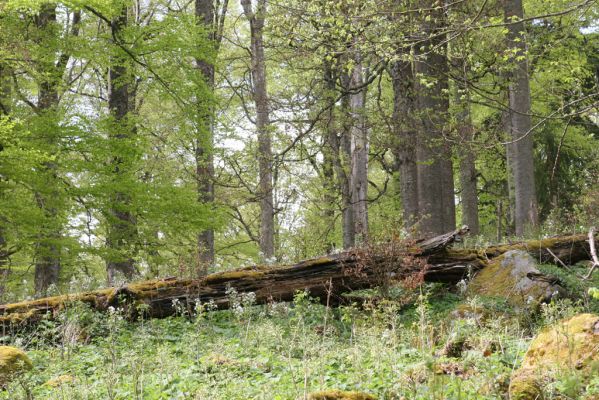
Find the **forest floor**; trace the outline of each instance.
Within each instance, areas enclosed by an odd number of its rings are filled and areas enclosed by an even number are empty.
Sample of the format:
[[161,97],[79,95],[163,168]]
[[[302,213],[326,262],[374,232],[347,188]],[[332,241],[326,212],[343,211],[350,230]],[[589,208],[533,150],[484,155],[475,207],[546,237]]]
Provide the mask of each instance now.
[[[104,316],[79,306],[69,309],[58,321],[42,323],[35,330],[2,337],[3,343],[26,349],[35,367],[0,393],[0,399],[303,399],[311,392],[329,389],[356,390],[384,399],[506,399],[511,372],[518,367],[531,339],[540,328],[577,313],[599,311],[599,301],[588,299],[576,303],[566,300],[543,306],[535,313],[510,310],[502,299],[467,298],[440,284],[428,284],[413,290],[394,288],[389,298],[359,307],[355,305],[328,309],[302,293],[298,293],[294,302],[255,306],[251,295],[229,294],[233,309],[226,311],[209,311],[210,305],[201,305],[194,315],[180,315],[175,317],[127,322],[117,308]],[[599,394],[599,376],[583,388],[569,377],[565,376],[545,388],[547,398],[576,399],[583,395]],[[570,281],[572,290],[583,290],[562,271],[563,278]],[[598,281],[587,284],[599,286]]]

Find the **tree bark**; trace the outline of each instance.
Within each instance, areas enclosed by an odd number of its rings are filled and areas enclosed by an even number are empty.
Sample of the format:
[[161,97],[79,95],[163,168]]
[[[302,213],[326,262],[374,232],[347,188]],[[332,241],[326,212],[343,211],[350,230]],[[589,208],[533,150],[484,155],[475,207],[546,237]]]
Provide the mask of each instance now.
[[244,13],[250,24],[251,40],[251,72],[253,84],[253,94],[256,111],[256,126],[258,134],[259,194],[261,215],[260,222],[260,249],[265,259],[271,259],[275,256],[274,243],[274,209],[273,186],[273,163],[271,131],[265,62],[263,31],[266,14],[266,0],[258,0],[254,11],[250,0],[240,0]]
[[[3,216],[0,216],[0,300],[4,297],[6,286],[6,282],[9,272],[9,251],[7,247],[7,241],[5,233],[5,227],[7,226],[7,222]],[[11,110],[11,87],[8,78],[10,74],[7,66],[0,62],[0,119],[8,118]],[[3,144],[0,141],[0,153],[4,150]],[[5,178],[0,175],[0,186]],[[4,196],[3,190],[0,187],[0,197]]]
[[399,189],[403,214],[403,222],[406,229],[411,228],[417,221],[419,212],[418,205],[418,191],[416,153],[417,134],[414,116],[416,105],[414,90],[414,79],[411,62],[397,61],[392,64],[390,72],[393,86],[394,100],[392,119],[394,136],[393,149],[399,174]]
[[533,137],[531,133],[532,126],[531,117],[531,103],[528,70],[528,63],[526,54],[525,27],[522,21],[523,15],[523,9],[522,0],[503,0],[504,13],[508,28],[507,40],[508,50],[511,54],[510,61],[515,66],[510,75],[508,91],[509,99],[510,138],[513,142],[513,158],[511,162],[515,193],[515,219],[516,235],[521,236],[538,225],[538,215],[534,171]]
[[[470,110],[470,100],[467,87],[457,88],[455,98],[457,111],[456,116],[461,144],[459,148],[460,172],[461,199],[462,211],[462,224],[467,225],[470,229],[471,234],[475,235],[479,234],[478,196],[477,181],[477,172],[475,164],[476,156],[472,148],[472,142],[474,138],[474,130]],[[464,79],[468,79],[465,75]]]
[[60,296],[12,304],[0,305],[0,325],[7,331],[28,324],[34,324],[44,318],[56,318],[59,312],[74,302],[82,302],[99,311],[104,311],[111,307],[121,307],[134,318],[143,304],[147,317],[165,317],[177,313],[173,303],[175,299],[192,313],[196,301],[212,302],[219,308],[229,308],[229,288],[234,288],[239,292],[254,292],[258,304],[276,301],[292,300],[297,291],[306,290],[313,296],[319,297],[323,303],[335,305],[343,302],[342,294],[354,290],[377,286],[381,283],[381,272],[385,279],[399,280],[420,275],[425,281],[456,283],[470,274],[485,267],[493,258],[512,250],[526,250],[542,263],[555,263],[554,252],[566,265],[590,258],[590,250],[587,234],[572,235],[491,247],[482,250],[470,249],[450,249],[451,244],[460,238],[468,230],[457,230],[433,238],[412,243],[399,244],[400,251],[387,252],[392,243],[376,248],[358,249],[338,254],[303,261],[293,265],[272,267],[258,266],[213,274],[194,280],[167,279],[142,282],[90,292]]
[[352,71],[351,86],[356,92],[350,95],[350,106],[352,126],[351,131],[351,194],[354,224],[354,235],[359,243],[365,243],[368,239],[368,130],[366,125],[365,106],[366,89],[361,87],[364,85],[363,74],[363,68],[358,55],[357,64]]
[[342,201],[342,221],[343,249],[349,249],[355,245],[355,236],[354,213],[352,202],[351,171],[351,131],[352,127],[351,118],[351,111],[349,91],[351,84],[351,76],[346,73],[342,73],[340,78],[342,87],[344,94],[341,100],[341,109],[343,121],[340,142],[340,161],[337,167],[337,173]]
[[[118,149],[116,154],[112,157],[113,173],[115,192],[111,194],[110,207],[107,213],[107,233],[106,242],[109,252],[106,263],[108,284],[113,284],[117,273],[122,273],[127,280],[131,280],[137,273],[135,258],[137,251],[137,220],[131,204],[131,196],[121,182],[124,176],[131,173],[133,160],[131,155],[126,151]],[[118,47],[123,45],[122,34],[128,23],[128,7],[123,7],[120,14],[113,19],[110,27],[117,53],[112,59],[109,71],[109,82],[108,105],[109,111],[114,121],[110,138],[116,142],[116,147],[127,147],[136,134],[135,122],[131,118],[131,114],[134,107],[135,96],[132,82],[133,76],[128,65],[127,57]]]
[[[214,165],[213,148],[214,126],[214,106],[215,68],[214,63],[216,59],[197,58],[194,63],[205,83],[211,97],[207,99],[203,96],[198,95],[198,131],[195,146],[196,168],[196,177],[199,202],[205,204],[214,204]],[[209,33],[209,37],[215,50],[218,46],[219,39],[218,34],[220,19],[216,18],[215,13],[214,0],[195,0],[195,14],[198,24],[204,27]],[[209,266],[214,263],[215,252],[214,247],[214,231],[211,227],[198,234],[198,255],[199,267],[198,272],[200,276],[207,275]]]
[[[443,8],[438,6],[438,0],[428,0],[429,11],[421,11],[422,29],[425,34],[425,45],[420,48],[419,56],[416,62],[418,103],[421,130],[418,140],[417,150],[418,168],[418,190],[419,210],[421,217],[419,228],[422,234],[437,234],[455,228],[455,207],[452,158],[450,145],[444,140],[444,131],[447,126],[447,118],[449,106],[448,94],[446,45],[443,44],[443,38],[439,33],[444,24]],[[428,80],[427,84],[422,82],[422,79]]]
[[[44,296],[50,286],[58,284],[61,267],[61,229],[58,219],[58,210],[60,206],[60,195],[58,191],[57,166],[56,162],[46,162],[41,173],[42,177],[39,187],[35,191],[35,201],[44,214],[44,221],[39,230],[39,237],[35,246],[35,264],[34,283],[36,296]],[[38,83],[37,111],[43,117],[48,115],[58,107],[59,101],[58,87],[62,78],[64,71],[59,67],[54,59],[42,60],[38,63],[41,79]],[[44,45],[44,37],[48,35],[52,36],[50,29],[57,23],[56,5],[44,4],[35,18],[35,24],[40,33],[37,45]],[[55,141],[52,134],[48,134],[44,140],[48,153],[54,153]]]
[[[336,182],[335,172],[339,163],[339,157],[340,145],[335,122],[336,80],[336,75],[331,62],[325,61],[323,65],[324,95],[325,107],[328,107],[323,124],[323,148],[322,152],[323,156],[322,173],[324,192],[323,200],[324,204],[323,216],[327,227],[327,232],[326,239],[330,237],[329,232],[334,231],[335,221],[335,212],[337,208],[337,200],[338,186]],[[333,250],[335,245],[327,241],[325,251],[329,252]]]

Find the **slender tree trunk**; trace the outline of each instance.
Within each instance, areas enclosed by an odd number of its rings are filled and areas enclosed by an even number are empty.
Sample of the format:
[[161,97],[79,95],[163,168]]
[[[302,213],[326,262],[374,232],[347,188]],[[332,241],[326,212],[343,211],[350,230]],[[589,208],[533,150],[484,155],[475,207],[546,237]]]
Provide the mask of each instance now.
[[458,130],[461,144],[459,148],[461,197],[462,211],[462,224],[467,225],[470,229],[471,234],[476,235],[481,231],[479,227],[478,204],[477,173],[475,163],[476,157],[472,147],[472,142],[474,138],[474,128],[472,124],[470,109],[470,100],[467,88],[462,88],[463,93],[456,89],[456,95],[455,97],[457,109],[456,118],[458,122]]
[[[9,252],[7,247],[7,243],[5,227],[7,226],[7,221],[0,214],[0,301],[3,300],[6,287],[6,282],[9,272],[8,266],[9,264]],[[0,119],[8,117],[11,109],[10,101],[11,95],[11,87],[8,79],[10,72],[7,67],[0,62]],[[0,141],[0,152],[2,152],[4,148],[2,143]],[[0,187],[0,198],[5,195]],[[0,186],[4,177],[0,176]]]
[[[124,176],[131,173],[133,160],[131,155],[125,150],[119,149],[112,159],[113,170],[115,185],[115,192],[111,194],[111,204],[107,214],[107,220],[108,224],[106,241],[109,252],[106,265],[108,282],[112,285],[118,271],[130,281],[137,273],[135,258],[137,251],[137,222],[135,214],[132,209],[131,197],[121,183]],[[127,148],[130,144],[131,139],[136,135],[135,122],[131,120],[131,113],[134,107],[133,77],[126,56],[119,51],[118,55],[113,57],[109,71],[109,82],[108,105],[110,113],[114,121],[110,138],[115,141],[117,147]],[[128,21],[128,9],[123,7],[120,14],[112,20],[110,28],[116,41],[115,45],[124,45],[122,41],[122,31],[126,28]]]
[[419,215],[418,204],[417,167],[416,160],[416,136],[414,116],[415,110],[414,79],[411,62],[397,61],[391,67],[391,73],[394,96],[393,116],[392,114],[394,137],[393,149],[399,174],[399,189],[403,213],[404,228],[409,228],[415,224]]
[[[339,142],[335,122],[336,76],[331,63],[325,61],[323,78],[324,82],[324,92],[325,106],[329,108],[326,114],[323,129],[323,158],[322,171],[324,191],[323,202],[324,200],[324,209],[323,216],[326,222],[327,228],[327,240],[330,236],[329,233],[334,230],[335,220],[335,213],[337,202],[337,185],[335,179],[335,173],[339,160]],[[327,241],[326,246],[326,251],[331,252],[336,245]]]
[[264,258],[271,259],[274,255],[274,209],[273,186],[273,161],[271,141],[271,129],[269,113],[269,103],[268,99],[263,36],[263,31],[266,13],[266,0],[258,0],[256,10],[252,9],[251,0],[241,0],[241,4],[250,24],[251,38],[251,52],[252,64],[251,69],[253,84],[253,94],[256,110],[256,126],[258,134],[259,193],[261,215],[260,234],[260,248]]
[[[40,186],[35,193],[35,198],[38,206],[44,213],[44,222],[39,228],[39,238],[35,246],[35,272],[34,277],[35,291],[37,296],[45,295],[49,286],[58,284],[61,265],[61,231],[58,217],[59,199],[57,173],[57,163],[48,161],[44,165]],[[38,83],[38,94],[37,105],[38,111],[42,117],[56,109],[59,102],[58,86],[64,72],[56,66],[55,59],[40,61],[39,66],[41,79]],[[41,7],[39,14],[35,18],[36,27],[40,30],[40,36],[51,35],[49,31],[56,22],[56,5],[46,4]],[[46,144],[52,154],[55,141],[51,134],[47,134]],[[40,39],[40,44],[43,44],[43,39]]]
[[528,70],[528,63],[526,55],[525,27],[522,21],[523,15],[523,9],[522,0],[503,0],[504,13],[506,22],[509,22],[507,40],[510,53],[513,53],[511,61],[514,65],[509,81],[509,101],[510,137],[513,142],[513,158],[511,162],[515,193],[515,215],[516,235],[521,236],[538,225],[538,215],[534,171],[534,159],[531,114],[531,103]]
[[[196,177],[199,202],[205,204],[214,204],[214,185],[213,181],[214,175],[213,147],[214,117],[213,98],[207,100],[198,94],[198,132],[195,145],[196,169]],[[198,258],[199,264],[198,274],[202,276],[208,274],[208,267],[214,263],[214,230],[210,228],[198,233]],[[216,31],[213,0],[195,0],[195,14],[198,23],[210,31],[210,38],[216,48],[215,35]],[[201,75],[211,95],[214,96],[215,72],[213,60],[196,59],[195,64]]]
[[353,69],[351,79],[351,88],[361,88],[350,95],[350,107],[352,124],[351,131],[351,188],[352,192],[351,196],[354,219],[354,234],[356,239],[361,243],[368,241],[368,177],[368,133],[365,116],[365,105],[366,89],[362,87],[364,83],[363,76],[363,68],[359,58],[357,64]]
[[342,200],[342,219],[343,249],[349,249],[355,245],[355,235],[354,214],[352,202],[351,171],[351,129],[352,125],[351,120],[351,112],[349,91],[351,78],[346,72],[341,75],[341,85],[345,93],[341,100],[341,107],[343,120],[340,141],[340,154],[337,174]]
[[[436,8],[438,1],[430,0],[426,3],[432,11],[423,12],[421,16],[423,29],[428,38],[416,63],[419,117],[421,121],[421,130],[418,140],[417,150],[418,168],[418,191],[419,211],[422,219],[419,227],[422,234],[439,234],[445,231],[455,229],[455,207],[452,157],[450,145],[444,140],[444,132],[447,126],[447,116],[449,107],[448,94],[446,46],[442,44],[443,38],[438,34],[444,23],[443,9]],[[427,80],[430,84],[423,84],[422,79]]]

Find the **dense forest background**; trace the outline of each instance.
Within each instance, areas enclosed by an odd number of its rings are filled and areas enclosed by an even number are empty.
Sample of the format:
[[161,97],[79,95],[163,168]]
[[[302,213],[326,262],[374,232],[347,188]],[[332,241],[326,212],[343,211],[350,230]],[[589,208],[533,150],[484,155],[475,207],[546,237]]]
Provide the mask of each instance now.
[[288,262],[388,237],[444,233],[466,223],[478,241],[501,241],[514,236],[534,236],[587,229],[599,216],[599,3],[591,0],[454,0],[224,1],[217,0],[71,1],[7,0],[0,7],[0,301],[97,286],[142,277],[199,275],[248,263]]

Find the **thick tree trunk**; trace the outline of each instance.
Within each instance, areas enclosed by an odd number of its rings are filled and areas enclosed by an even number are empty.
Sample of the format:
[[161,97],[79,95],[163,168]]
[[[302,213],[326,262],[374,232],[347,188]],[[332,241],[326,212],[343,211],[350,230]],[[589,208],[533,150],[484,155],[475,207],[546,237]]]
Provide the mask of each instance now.
[[404,61],[397,61],[392,65],[390,73],[392,78],[394,97],[393,116],[392,114],[394,136],[393,149],[399,174],[399,190],[403,214],[403,223],[405,228],[411,228],[417,221],[419,212],[418,207],[418,193],[416,151],[417,136],[414,115],[416,107],[416,101],[414,91],[414,79],[411,63]]
[[[198,130],[195,145],[196,169],[196,179],[198,194],[198,202],[205,204],[214,204],[214,185],[213,181],[214,175],[213,144],[214,122],[214,114],[213,99],[198,94],[197,110],[198,114]],[[210,228],[198,233],[198,272],[200,276],[207,275],[209,266],[214,263],[214,230]],[[215,36],[217,28],[215,23],[214,6],[214,0],[195,0],[195,15],[198,23],[210,32],[209,36],[216,48]],[[214,96],[215,75],[214,60],[196,59],[195,65],[202,77],[211,96]]]
[[269,259],[273,258],[275,253],[274,246],[274,208],[273,185],[273,163],[271,131],[269,112],[263,34],[266,12],[266,0],[258,0],[256,10],[252,10],[252,4],[250,0],[241,0],[244,13],[250,24],[251,38],[251,70],[253,85],[253,94],[256,111],[256,126],[258,134],[259,194],[261,216],[260,221],[260,248],[264,258]]
[[397,245],[398,250],[387,252],[394,244],[355,250],[334,255],[307,260],[294,265],[273,267],[257,266],[213,274],[197,280],[183,280],[171,279],[142,282],[90,292],[48,298],[12,304],[0,305],[0,324],[7,330],[27,324],[32,324],[44,318],[55,318],[59,312],[74,302],[82,302],[99,311],[103,311],[110,307],[122,307],[134,318],[137,311],[143,308],[149,317],[164,317],[177,313],[173,303],[175,299],[192,311],[196,302],[214,302],[220,309],[229,307],[229,288],[234,288],[239,292],[255,292],[257,304],[291,300],[297,291],[307,290],[326,304],[336,304],[342,302],[342,294],[354,290],[381,285],[381,278],[397,280],[419,276],[426,281],[454,283],[487,266],[491,259],[511,250],[525,250],[542,263],[552,263],[556,261],[551,252],[558,256],[563,263],[570,264],[591,258],[587,234],[572,235],[491,247],[482,250],[468,249],[449,249],[450,245],[464,234],[466,230],[458,230],[428,240]]
[[525,234],[528,229],[535,228],[538,224],[538,215],[534,171],[533,137],[531,133],[532,124],[531,119],[531,103],[528,70],[528,63],[526,53],[525,29],[524,24],[521,20],[523,16],[523,9],[522,0],[503,0],[505,19],[508,23],[508,51],[512,54],[511,61],[514,65],[509,81],[509,102],[510,138],[513,142],[513,158],[510,162],[514,181],[515,195],[515,215],[516,235],[521,236]]
[[[107,233],[106,242],[109,252],[106,263],[108,283],[112,284],[118,272],[122,273],[128,281],[138,273],[134,261],[137,250],[137,223],[135,214],[132,209],[131,197],[121,183],[123,175],[131,173],[133,160],[127,150],[119,149],[112,159],[115,188],[115,192],[111,194],[111,204],[107,214]],[[108,105],[110,113],[114,120],[110,139],[120,142],[117,146],[128,147],[130,141],[136,133],[135,124],[131,119],[131,112],[134,107],[134,95],[131,75],[125,54],[113,57],[109,71],[109,91]],[[121,14],[113,19],[110,26],[115,40],[121,41],[122,32],[128,22],[128,8],[123,7]],[[114,45],[125,45],[121,42]]]
[[368,132],[366,124],[365,109],[365,105],[366,89],[361,87],[364,85],[362,64],[358,61],[352,72],[351,82],[351,86],[357,92],[350,94],[350,107],[352,124],[351,133],[351,188],[352,192],[351,196],[354,219],[354,235],[359,243],[365,243],[368,239]]
[[[442,44],[443,39],[439,34],[439,30],[443,28],[444,21],[443,10],[435,8],[437,1],[429,0],[431,11],[423,11],[421,16],[423,31],[430,38],[422,49],[416,62],[418,105],[418,112],[421,122],[421,130],[418,140],[417,152],[418,166],[418,189],[419,211],[421,218],[419,228],[422,234],[436,234],[453,229],[455,225],[455,207],[452,157],[450,145],[444,140],[444,131],[447,127],[447,116],[449,107],[448,94],[446,46]],[[422,79],[428,80],[429,84],[423,84]]]

